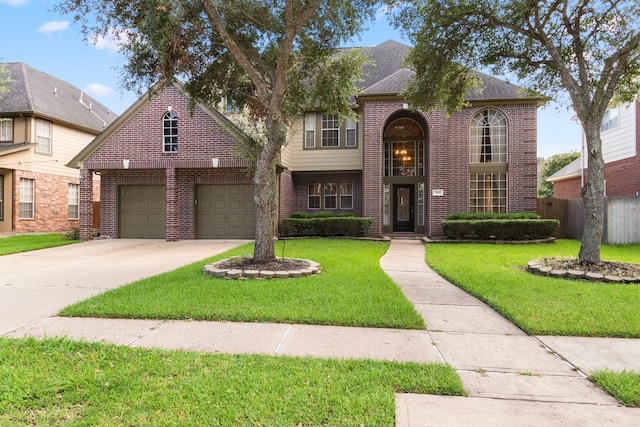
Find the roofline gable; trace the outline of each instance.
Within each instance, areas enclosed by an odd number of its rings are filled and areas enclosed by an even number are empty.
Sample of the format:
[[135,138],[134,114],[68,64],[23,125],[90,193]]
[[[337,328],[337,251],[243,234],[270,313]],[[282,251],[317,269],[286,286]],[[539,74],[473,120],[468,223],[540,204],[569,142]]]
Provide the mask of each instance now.
[[[150,88],[129,107],[113,122],[103,131],[99,134],[74,157],[65,166],[73,168],[80,169],[84,161],[126,123],[130,120],[140,111],[149,104],[155,93],[162,90],[166,87],[159,83]],[[247,138],[246,134],[220,112],[207,106],[199,101],[195,105],[207,114],[235,137],[239,139]],[[190,96],[183,90],[184,84],[174,80],[169,84],[174,86],[183,94],[187,97]]]

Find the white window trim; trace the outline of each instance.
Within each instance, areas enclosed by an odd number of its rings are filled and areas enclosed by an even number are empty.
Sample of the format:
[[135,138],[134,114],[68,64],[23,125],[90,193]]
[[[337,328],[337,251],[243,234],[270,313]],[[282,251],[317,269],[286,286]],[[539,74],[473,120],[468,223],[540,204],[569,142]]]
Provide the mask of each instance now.
[[607,132],[616,129],[620,128],[620,111],[619,107],[615,107],[606,111],[603,117],[600,128],[600,132]]
[[52,129],[53,127],[52,122],[37,118],[36,121],[36,141],[37,145],[34,151],[39,154],[52,155]]
[[[68,187],[68,215],[69,219],[75,219],[73,220],[79,219],[79,192],[80,194],[79,188],[79,184],[70,183]],[[72,208],[75,208],[73,215],[72,214]]]
[[[164,153],[178,153],[178,114],[171,110],[166,112],[163,116],[163,141],[162,141]],[[166,132],[168,128],[171,131],[175,129],[175,134],[172,131],[168,136]],[[167,143],[167,138],[169,139]],[[175,141],[172,139],[175,138]]]
[[[321,116],[321,147],[326,148],[340,148],[340,132],[339,117],[335,114],[323,113]],[[325,145],[325,132],[331,132],[332,136],[336,132],[335,138],[331,137],[331,141],[337,141],[337,145]],[[325,124],[333,123],[334,121],[338,127],[325,127]]]
[[305,113],[304,134],[304,148],[316,148],[316,113],[312,112],[307,112],[309,113]]
[[0,118],[0,141],[5,142],[13,142],[13,133],[14,123],[13,118],[8,117]]
[[[27,178],[20,178],[19,216],[20,219],[35,219],[35,180]],[[30,216],[23,216],[23,212],[22,205],[26,204],[30,205]],[[26,189],[25,186],[29,186]]]

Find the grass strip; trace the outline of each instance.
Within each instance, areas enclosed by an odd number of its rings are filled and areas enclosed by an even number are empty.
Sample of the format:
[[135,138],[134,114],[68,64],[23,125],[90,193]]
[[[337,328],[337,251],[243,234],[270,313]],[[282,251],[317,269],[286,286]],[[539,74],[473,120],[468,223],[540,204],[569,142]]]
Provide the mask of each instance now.
[[365,360],[350,360],[207,354],[193,352],[140,349],[103,344],[67,341],[63,339],[42,340],[30,339],[0,339],[0,425],[129,426],[133,425],[168,426],[293,426],[360,425],[393,426],[395,417],[394,392],[464,395],[460,379],[451,367],[440,364],[402,363]]
[[620,372],[616,372],[609,370],[602,370],[593,373],[590,378],[597,384],[625,405],[631,407],[640,407],[640,373],[624,370]]
[[[426,260],[433,269],[450,281],[484,301],[528,333],[540,335],[588,336],[601,337],[640,337],[640,317],[637,312],[640,305],[640,285],[608,284],[544,277],[528,273],[525,268],[528,261],[548,257],[577,257],[580,242],[571,240],[559,240],[554,244],[507,245],[485,244],[427,244]],[[602,260],[640,263],[640,244],[613,246],[601,246]]]
[[0,238],[0,256],[5,255],[30,251],[66,245],[81,242],[78,240],[70,240],[66,238],[64,234],[56,233],[49,234],[18,235]]
[[339,239],[303,239],[277,242],[276,252],[278,256],[309,259],[320,263],[322,272],[318,275],[300,278],[267,280],[231,280],[207,276],[202,273],[204,264],[232,256],[252,254],[253,245],[245,245],[215,257],[121,287],[66,308],[60,314],[65,316],[104,317],[223,321],[268,322],[408,329],[425,329],[424,321],[399,288],[381,269],[379,261],[388,248],[389,242],[359,241]]

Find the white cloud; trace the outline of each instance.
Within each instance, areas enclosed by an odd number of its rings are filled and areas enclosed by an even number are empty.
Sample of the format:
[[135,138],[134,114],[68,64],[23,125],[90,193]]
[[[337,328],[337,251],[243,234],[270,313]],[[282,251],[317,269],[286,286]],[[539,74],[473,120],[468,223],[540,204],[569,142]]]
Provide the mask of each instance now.
[[97,83],[94,83],[90,84],[84,88],[84,92],[92,96],[106,96],[112,93],[112,89],[104,85]]
[[27,0],[0,0],[0,4],[6,4],[10,6],[21,6],[27,3],[29,1]]
[[69,21],[52,21],[41,25],[36,31],[40,32],[49,34],[54,32],[66,30],[70,25]]
[[126,30],[122,31],[118,31],[111,29],[106,36],[101,35],[97,34],[91,37],[90,42],[98,49],[104,49],[118,52],[122,44],[126,43],[130,40],[132,33]]

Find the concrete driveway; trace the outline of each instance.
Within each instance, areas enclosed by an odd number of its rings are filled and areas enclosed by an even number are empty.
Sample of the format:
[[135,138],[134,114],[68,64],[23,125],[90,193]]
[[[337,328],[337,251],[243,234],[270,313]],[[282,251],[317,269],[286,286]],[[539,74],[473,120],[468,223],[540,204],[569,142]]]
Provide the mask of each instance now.
[[218,254],[247,242],[239,240],[195,240],[172,242],[157,240],[112,239],[91,241],[66,246],[4,256],[0,256],[0,336],[43,319],[54,315],[67,305],[133,281],[173,269]]

